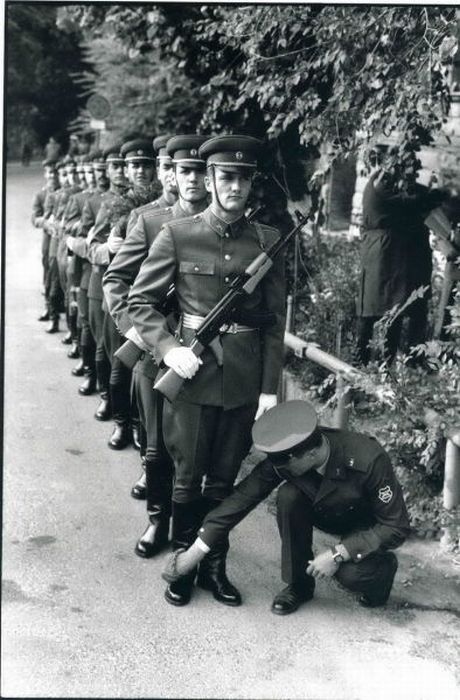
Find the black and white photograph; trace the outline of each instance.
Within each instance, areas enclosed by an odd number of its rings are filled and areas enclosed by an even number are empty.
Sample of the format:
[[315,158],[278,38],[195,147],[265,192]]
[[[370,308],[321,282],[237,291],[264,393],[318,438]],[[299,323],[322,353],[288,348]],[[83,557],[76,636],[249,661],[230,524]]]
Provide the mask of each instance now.
[[247,700],[458,700],[460,693],[460,5],[275,2],[68,2],[7,0],[3,3],[2,320],[2,572],[0,697]]

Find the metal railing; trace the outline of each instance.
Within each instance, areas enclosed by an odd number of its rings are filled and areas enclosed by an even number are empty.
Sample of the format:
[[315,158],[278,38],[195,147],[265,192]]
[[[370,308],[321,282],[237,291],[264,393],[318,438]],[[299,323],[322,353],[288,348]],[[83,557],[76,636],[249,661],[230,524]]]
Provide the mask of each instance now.
[[[287,330],[284,339],[285,347],[293,351],[297,357],[309,360],[325,368],[335,375],[336,382],[337,405],[333,419],[334,427],[347,428],[350,409],[350,401],[353,388],[350,384],[366,378],[366,374],[334,356],[320,349],[316,344],[307,342],[297,337]],[[450,510],[460,504],[460,425],[444,433],[446,440],[446,447],[443,491],[443,505],[446,510]],[[435,411],[427,409],[422,418],[425,425],[439,425],[442,421],[442,417]],[[380,400],[378,389],[367,377],[366,382],[366,390],[375,390],[375,396]],[[288,309],[287,327],[290,328],[292,316],[289,312],[289,302]]]

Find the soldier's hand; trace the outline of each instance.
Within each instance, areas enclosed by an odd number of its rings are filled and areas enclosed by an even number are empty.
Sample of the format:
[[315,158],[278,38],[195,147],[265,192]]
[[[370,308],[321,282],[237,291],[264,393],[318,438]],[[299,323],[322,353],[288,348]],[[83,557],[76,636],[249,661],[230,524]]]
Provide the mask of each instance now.
[[108,248],[111,254],[115,255],[121,247],[124,241],[125,240],[116,234],[116,229],[113,227],[107,240]]
[[259,399],[258,408],[255,417],[256,421],[263,413],[277,405],[277,394],[269,394],[261,393]]
[[183,347],[185,348],[174,348],[166,353],[163,360],[166,365],[175,371],[178,375],[184,379],[191,379],[196,373],[202,363],[202,360],[196,356],[190,348]]
[[325,551],[316,556],[314,559],[309,561],[309,565],[306,570],[307,574],[317,578],[321,578],[332,577],[337,572],[339,565],[334,559],[331,551],[326,549]]

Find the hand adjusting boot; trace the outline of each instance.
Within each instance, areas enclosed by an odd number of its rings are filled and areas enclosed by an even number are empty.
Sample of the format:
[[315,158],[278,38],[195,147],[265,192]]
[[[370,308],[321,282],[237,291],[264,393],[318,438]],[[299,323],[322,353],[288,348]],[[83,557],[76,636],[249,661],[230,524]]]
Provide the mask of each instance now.
[[310,600],[313,598],[313,591],[300,585],[290,584],[277,594],[274,599],[271,608],[272,612],[278,615],[286,615],[295,612],[301,604]]
[[132,438],[132,434],[128,423],[125,422],[121,423],[115,423],[115,425],[111,436],[108,442],[108,446],[112,449],[117,450],[125,449],[124,448],[131,443]]
[[[193,543],[202,518],[202,507],[201,498],[196,501],[186,503],[172,502],[173,512],[173,550],[186,549]],[[193,571],[168,585],[164,594],[165,600],[170,604],[176,606],[182,606],[189,603],[192,596],[196,574],[196,568]]]

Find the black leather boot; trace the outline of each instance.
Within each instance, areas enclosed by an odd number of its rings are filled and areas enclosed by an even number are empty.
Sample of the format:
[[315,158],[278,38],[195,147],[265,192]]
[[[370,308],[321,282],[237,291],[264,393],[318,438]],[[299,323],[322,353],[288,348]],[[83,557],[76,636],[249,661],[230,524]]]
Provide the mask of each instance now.
[[67,353],[67,357],[68,357],[72,359],[76,359],[80,357],[80,352],[78,344],[76,342],[72,342],[72,346],[71,347]]
[[92,394],[96,391],[97,385],[96,369],[93,352],[86,346],[82,346],[82,357],[85,369],[85,379],[78,389],[80,395],[88,396]]
[[138,500],[145,500],[147,493],[146,479],[145,462],[145,457],[141,457],[142,461],[143,467],[141,475],[133,486],[130,493],[132,497]]
[[68,321],[71,334],[71,343],[72,345],[67,354],[68,358],[75,359],[80,356],[79,347],[79,341],[80,333],[77,324],[77,309],[69,311],[69,317]]
[[51,334],[59,332],[59,317],[54,317],[51,321],[50,325],[45,329],[45,332]]
[[45,309],[43,313],[38,317],[38,321],[43,322],[49,321],[50,319],[49,310],[47,309]]
[[140,430],[139,423],[136,421],[132,419],[132,440],[133,446],[136,450],[140,451],[141,449]]
[[72,335],[70,329],[61,340],[61,343],[65,345],[70,345],[72,342]]
[[100,394],[101,400],[99,405],[94,415],[95,418],[100,421],[106,421],[110,419],[112,415],[111,409],[110,398],[108,391],[101,391]]
[[168,544],[169,527],[170,517],[170,508],[159,503],[154,512],[149,512],[149,525],[135,546],[135,553],[142,558],[151,558],[164,549]]
[[227,537],[225,541],[218,545],[209,552],[200,564],[198,572],[197,584],[200,588],[212,592],[213,596],[217,601],[229,606],[238,606],[242,604],[241,594],[233,584],[228,579],[226,573],[226,559],[229,546]]
[[[202,500],[200,500],[189,503],[178,503],[173,501],[172,505],[173,509],[173,551],[182,548],[187,548],[192,544],[196,537],[197,530],[201,523],[202,515]],[[168,585],[164,595],[167,602],[175,606],[182,606],[189,603],[192,595],[196,573],[196,569],[177,581]]]
[[131,443],[132,439],[132,435],[130,426],[128,422],[115,422],[112,434],[108,442],[108,446],[112,449],[117,450],[122,450]]
[[74,376],[80,377],[85,375],[85,367],[84,362],[82,357],[76,366],[72,368],[71,373]]

